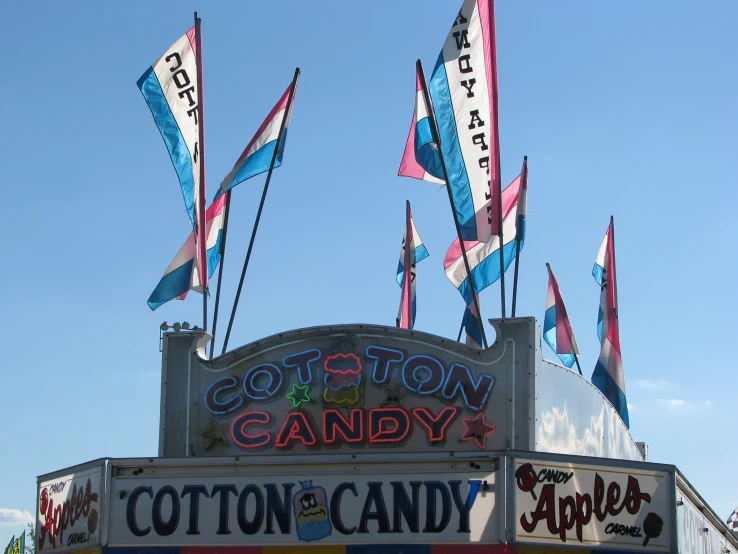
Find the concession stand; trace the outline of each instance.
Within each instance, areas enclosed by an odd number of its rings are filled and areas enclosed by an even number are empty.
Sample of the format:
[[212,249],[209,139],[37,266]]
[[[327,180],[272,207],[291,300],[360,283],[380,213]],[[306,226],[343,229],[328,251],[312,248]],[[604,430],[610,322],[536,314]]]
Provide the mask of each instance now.
[[204,351],[211,337],[198,329],[163,333],[159,449],[157,458],[98,459],[38,477],[36,548],[37,553],[124,554],[390,553],[561,554],[570,551],[738,554],[738,541],[674,465],[648,463],[646,444],[636,443],[612,406],[588,380],[562,366],[542,359],[540,327],[532,317],[490,321],[495,333],[492,347],[480,351],[445,338],[414,331],[374,325],[337,325],[289,331],[254,342],[209,360]]

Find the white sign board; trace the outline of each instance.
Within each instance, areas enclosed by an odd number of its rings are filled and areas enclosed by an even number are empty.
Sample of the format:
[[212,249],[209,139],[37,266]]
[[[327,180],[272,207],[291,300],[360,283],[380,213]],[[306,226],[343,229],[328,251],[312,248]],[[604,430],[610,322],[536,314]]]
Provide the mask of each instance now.
[[680,554],[724,554],[728,551],[733,551],[729,542],[716,527],[709,522],[707,517],[684,495],[677,493],[677,498],[682,502],[677,507],[677,520],[679,548]]
[[300,544],[462,543],[500,541],[500,523],[496,506],[498,496],[496,475],[488,471],[427,472],[421,465],[413,472],[393,473],[393,465],[388,464],[386,470],[352,472],[347,467],[299,471],[291,475],[250,475],[237,469],[230,474],[213,475],[206,466],[188,468],[187,474],[120,476],[113,473],[110,501],[109,546]]
[[561,546],[568,545],[667,552],[671,551],[673,500],[672,475],[668,473],[615,467],[516,459],[513,468],[513,480],[515,504],[515,524],[516,542],[550,544]]
[[38,509],[36,525],[37,548],[35,552],[62,551],[94,547],[100,545],[101,523],[100,519],[103,500],[103,470],[105,466],[101,463],[95,467],[40,482],[38,486]]

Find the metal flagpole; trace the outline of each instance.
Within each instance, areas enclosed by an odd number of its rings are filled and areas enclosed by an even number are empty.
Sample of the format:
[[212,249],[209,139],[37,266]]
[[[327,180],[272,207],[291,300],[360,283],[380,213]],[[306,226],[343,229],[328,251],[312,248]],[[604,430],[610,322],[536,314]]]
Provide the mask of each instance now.
[[[518,276],[521,240],[521,230],[516,227],[516,249],[514,273],[513,291],[511,315],[514,319],[516,312],[516,306],[518,282]],[[523,167],[520,186],[522,187],[526,186],[527,180],[527,154],[524,158]]]
[[[197,210],[199,214],[206,214],[205,207],[205,199],[204,195],[205,187],[204,120],[203,109],[204,103],[203,98],[202,75],[201,20],[194,11],[196,55],[198,103],[197,109],[198,113],[198,130],[199,134],[198,143],[200,162],[199,166],[200,180],[200,191]],[[197,244],[198,233],[196,231],[195,235],[198,263],[198,267],[204,267],[205,275],[200,275],[200,283],[203,287],[203,331],[207,331],[207,304],[208,292],[206,284],[208,277],[208,265],[205,244]]]
[[[611,234],[610,239],[612,242],[613,270],[613,274],[612,279],[614,283],[614,298],[615,302],[614,311],[615,311],[614,315],[616,320],[619,320],[618,316],[619,316],[618,302],[617,285],[616,273],[615,242],[614,218],[611,214],[611,219],[610,223],[611,229]],[[619,327],[618,330],[619,333]]]
[[227,195],[225,207],[223,231],[219,254],[220,258],[220,268],[217,283],[217,287],[214,310],[212,330],[212,334],[210,354],[210,359],[212,359],[214,351],[218,317],[220,296],[221,292],[221,285],[224,267],[224,257],[226,244],[229,216],[231,197],[231,190],[228,190],[225,194]]
[[464,319],[462,316],[462,321],[460,327],[457,338],[457,342],[460,342],[461,337],[464,326]]
[[245,259],[231,314],[222,349],[222,355],[226,352],[227,346],[235,316],[254,242],[266,196],[277,156],[280,150],[286,122],[291,110],[294,95],[300,73],[300,69],[296,68],[285,111],[281,124],[277,140],[277,144],[271,161],[260,202]]
[[433,140],[437,144],[439,156],[449,198],[457,234],[461,249],[468,280],[473,298],[474,304],[480,319],[480,326],[484,348],[487,348],[486,334],[483,327],[481,313],[478,303],[476,290],[468,261],[466,250],[456,209],[441,145],[440,134],[438,130],[433,107],[431,103],[421,61],[417,60],[416,64],[421,80],[421,86],[428,112]]
[[[402,315],[407,323],[408,329],[412,330],[414,326],[412,318],[412,279],[411,250],[414,239],[412,235],[410,202],[406,199],[406,222],[403,258],[404,271],[405,275],[403,281],[401,300],[401,312],[404,307],[405,313]],[[408,288],[410,298],[408,300],[407,305],[404,304],[405,298],[405,287]]]
[[505,272],[503,250],[504,243],[503,238],[502,192],[501,179],[500,149],[499,134],[498,109],[498,84],[496,50],[496,35],[494,5],[494,0],[490,0],[489,4],[490,10],[489,24],[490,26],[490,43],[492,62],[492,66],[491,70],[492,74],[492,101],[491,112],[495,146],[494,150],[496,174],[495,190],[489,192],[497,196],[497,214],[492,214],[497,216],[499,224],[500,256],[501,311],[503,320],[506,315],[505,282]]

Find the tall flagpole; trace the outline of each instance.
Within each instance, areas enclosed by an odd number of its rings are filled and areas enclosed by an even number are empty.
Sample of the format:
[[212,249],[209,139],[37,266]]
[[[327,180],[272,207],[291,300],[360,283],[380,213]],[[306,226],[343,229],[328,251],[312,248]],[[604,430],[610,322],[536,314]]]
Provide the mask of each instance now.
[[[410,250],[413,241],[410,214],[410,202],[406,199],[406,222],[405,235],[403,249],[403,285],[401,288],[400,317],[396,318],[396,325],[400,328],[403,317],[409,326],[408,329],[412,330],[414,326],[412,320],[412,298],[405,304],[405,287],[412,288],[412,268],[410,265]],[[407,313],[402,313],[404,309]]]
[[295,91],[300,73],[300,69],[296,68],[285,111],[281,124],[276,145],[271,161],[260,202],[245,259],[231,314],[222,349],[222,355],[226,352],[227,346],[232,328],[241,292],[252,250],[262,211],[276,159],[282,145],[282,140],[287,119],[291,111]]
[[[198,143],[200,160],[199,169],[200,192],[198,196],[198,204],[197,208],[199,216],[205,214],[205,163],[204,130],[202,71],[201,26],[201,20],[194,11],[196,55],[198,101]],[[199,234],[201,238],[205,236],[204,228],[200,233],[195,233],[198,263],[198,273],[200,268],[204,267],[204,275],[200,275],[200,283],[203,287],[203,331],[207,331],[208,314],[207,305],[208,290],[206,284],[208,277],[208,265],[206,244],[197,240]],[[206,217],[200,217],[206,226]]]
[[[513,292],[512,301],[511,317],[515,318],[516,310],[516,306],[518,282],[518,276],[520,252],[522,235],[522,231],[516,224],[516,250],[514,272]],[[527,155],[524,156],[523,169],[520,186],[523,187],[527,185]]]
[[[615,302],[614,311],[615,311],[614,315],[616,320],[618,320],[618,326],[619,324],[618,294],[617,291],[616,264],[615,251],[615,237],[614,222],[614,218],[611,214],[611,219],[610,223],[611,229],[611,234],[610,239],[612,242],[613,270],[614,291],[614,298]],[[618,331],[619,333],[619,326]]]
[[492,66],[491,70],[492,74],[492,118],[495,146],[494,150],[496,174],[495,190],[490,192],[497,195],[497,213],[492,216],[497,215],[499,225],[500,255],[501,311],[503,320],[506,316],[505,289],[505,272],[503,250],[504,243],[503,236],[503,221],[501,175],[500,149],[498,113],[498,83],[496,49],[496,32],[495,23],[494,0],[489,0],[490,10],[490,42],[492,62]]
[[223,233],[219,251],[220,262],[220,266],[217,283],[217,287],[214,310],[212,330],[212,334],[210,354],[210,359],[212,359],[214,351],[219,309],[219,305],[221,290],[221,285],[224,267],[225,250],[226,244],[229,216],[231,197],[231,190],[228,190],[225,194],[227,195],[225,207]]
[[433,106],[430,100],[430,96],[428,90],[421,61],[417,60],[416,64],[418,72],[420,76],[422,90],[425,102],[428,109],[428,115],[434,142],[438,145],[438,152],[441,164],[443,174],[449,198],[457,234],[461,249],[468,280],[473,298],[473,302],[480,320],[480,327],[484,348],[487,348],[486,334],[483,327],[481,313],[479,308],[476,290],[469,264],[464,241],[462,235],[461,229],[457,214],[450,183],[444,158],[438,129]]

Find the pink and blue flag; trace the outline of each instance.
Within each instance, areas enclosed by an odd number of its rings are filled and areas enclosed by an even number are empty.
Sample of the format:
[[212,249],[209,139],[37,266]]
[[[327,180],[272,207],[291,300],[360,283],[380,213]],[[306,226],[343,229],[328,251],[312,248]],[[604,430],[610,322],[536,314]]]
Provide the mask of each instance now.
[[[463,318],[462,323],[466,337],[465,342],[467,346],[477,349],[482,349],[482,323],[473,301],[472,303],[466,306]],[[477,305],[479,302],[479,298],[477,294]]]
[[[199,277],[199,273],[194,266],[195,246],[194,234],[191,233],[165,272],[162,278],[148,300],[149,307],[154,310],[163,304],[173,299],[184,300],[189,290],[205,293]],[[206,230],[206,238],[208,277],[211,277],[220,261],[220,255],[224,218],[224,209],[228,195],[223,195],[211,204],[206,213],[207,221],[205,226]]]
[[[199,99],[196,39],[194,26],[170,47],[136,82],[150,109],[155,122],[163,138],[179,180],[187,212],[199,243],[205,242],[205,183],[200,180],[201,149],[199,142]],[[198,258],[205,256],[205,249],[197,248],[201,254]],[[204,273],[205,265],[198,263],[200,271]]]
[[578,347],[557,281],[549,265],[547,264],[549,279],[543,334],[544,339],[554,351],[566,367],[571,368],[579,356]]
[[[410,219],[412,242],[411,248],[414,252],[415,264],[426,258],[429,254],[417,230],[411,214]],[[405,270],[404,264],[405,248],[405,237],[404,235],[399,259],[396,279],[399,285],[402,286],[404,282]]]
[[[416,232],[413,220],[409,200],[406,204],[406,222],[400,258],[400,263],[402,267],[402,276],[398,279],[401,285],[401,299],[397,322],[398,328],[413,329],[416,317],[416,263],[429,255],[418,235],[416,244]],[[419,252],[416,246],[421,247],[424,254],[422,258],[417,257]]]
[[[281,166],[287,134],[296,92],[297,83],[296,79],[287,89],[261,125],[236,162],[232,170],[223,180],[217,193],[216,198],[247,179],[268,171],[275,151],[278,147],[274,168]],[[283,120],[284,120],[284,129],[279,146],[277,144]],[[290,107],[288,105],[293,87],[292,101]]]
[[[500,279],[500,256],[503,256],[504,267],[505,271],[516,257],[516,236],[517,214],[518,205],[521,200],[525,201],[525,194],[521,195],[521,190],[526,190],[521,187],[521,174],[514,181],[503,190],[502,197],[504,243],[501,249],[499,236],[493,236],[488,242],[474,241],[464,241],[465,247],[476,292],[478,293]],[[444,269],[447,277],[455,287],[459,290],[467,305],[472,304],[473,298],[459,242],[457,238],[447,252],[444,261]],[[520,248],[521,252],[524,245],[524,241],[520,241]]]
[[442,151],[463,240],[487,243],[493,235],[499,236],[496,212],[492,213],[492,195],[497,191],[499,150],[497,126],[497,72],[493,0],[465,0],[455,18],[434,68],[428,87],[437,122]]
[[598,319],[598,336],[601,342],[601,351],[591,381],[604,395],[610,402],[619,414],[626,426],[629,427],[629,419],[619,333],[619,329],[617,309],[617,291],[615,269],[614,234],[613,222],[611,218],[610,225],[598,252],[593,270],[593,275],[601,288],[600,305]]
[[434,140],[429,114],[433,109],[428,105],[422,90],[422,78],[419,65],[416,69],[416,105],[410,130],[398,173],[399,176],[404,176],[439,184],[445,184],[437,144]]

